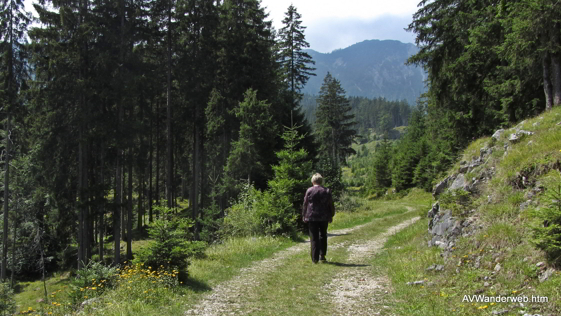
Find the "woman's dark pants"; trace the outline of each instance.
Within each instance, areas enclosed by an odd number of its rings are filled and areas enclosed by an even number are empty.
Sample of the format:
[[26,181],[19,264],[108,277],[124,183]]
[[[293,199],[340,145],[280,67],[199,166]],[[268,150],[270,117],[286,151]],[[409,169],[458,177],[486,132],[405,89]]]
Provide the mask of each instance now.
[[320,258],[324,259],[327,251],[327,235],[328,221],[311,221],[308,223],[309,227],[309,231],[311,246],[311,256],[314,263],[319,262]]

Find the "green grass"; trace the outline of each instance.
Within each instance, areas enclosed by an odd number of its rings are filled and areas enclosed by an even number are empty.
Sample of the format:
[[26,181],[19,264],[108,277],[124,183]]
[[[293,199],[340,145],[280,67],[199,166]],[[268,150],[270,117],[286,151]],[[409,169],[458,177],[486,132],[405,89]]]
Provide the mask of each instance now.
[[61,273],[55,273],[54,275],[46,280],[47,293],[47,297],[45,297],[45,291],[43,282],[39,280],[39,281],[18,282],[15,289],[15,299],[18,311],[30,311],[29,307],[33,311],[39,311],[46,306],[42,302],[59,298],[66,299],[68,298],[66,294],[69,289],[70,281],[69,273],[59,274]]
[[[491,315],[493,311],[509,309],[508,316],[523,313],[547,315],[561,315],[561,289],[561,276],[558,271],[546,282],[540,283],[538,279],[542,272],[535,264],[541,261],[546,262],[544,255],[531,244],[534,209],[547,206],[552,200],[543,194],[532,198],[535,204],[522,211],[519,206],[528,199],[524,196],[539,181],[545,188],[561,184],[561,178],[558,170],[550,170],[561,158],[561,128],[556,125],[561,119],[561,107],[556,107],[552,111],[525,121],[520,127],[525,130],[536,132],[531,136],[527,136],[515,144],[510,144],[506,155],[503,146],[514,129],[507,130],[497,142],[487,137],[474,141],[465,149],[457,163],[449,170],[448,175],[457,173],[461,161],[470,161],[479,156],[479,149],[486,146],[495,146],[493,154],[486,159],[485,164],[470,172],[469,178],[478,176],[483,169],[495,168],[494,178],[481,188],[481,195],[471,197],[480,220],[477,224],[480,228],[470,237],[457,239],[455,249],[447,260],[440,256],[441,252],[438,248],[426,246],[429,236],[426,232],[427,226],[425,221],[421,221],[390,238],[383,253],[373,260],[373,264],[384,268],[380,273],[389,275],[394,287],[395,303],[392,307],[397,315]],[[528,303],[523,307],[502,303],[491,304],[463,302],[464,295],[513,296],[519,295],[549,297],[549,303]],[[427,267],[434,264],[441,264],[445,266],[442,272],[425,271]],[[521,187],[515,182],[521,180],[521,176],[525,176],[531,185]],[[418,280],[426,280],[423,286],[410,286],[405,283]],[[480,267],[476,268],[473,263],[480,257]],[[501,266],[499,272],[494,271],[497,264]],[[488,287],[483,286],[485,282],[489,283]]]
[[[282,265],[273,272],[263,276],[258,291],[249,291],[246,302],[245,310],[250,310],[250,315],[296,315],[300,314],[311,315],[337,315],[336,306],[328,299],[318,299],[318,295],[329,298],[330,293],[326,291],[325,286],[331,282],[337,275],[343,274],[350,269],[356,269],[348,259],[348,247],[332,247],[328,246],[327,258],[331,264],[312,265],[308,251],[299,252],[286,260],[286,264]],[[417,212],[408,212],[402,203],[377,204],[378,207],[372,210],[374,215],[371,223],[349,234],[329,238],[329,244],[348,244],[358,241],[371,239],[395,225],[415,216]],[[371,266],[368,271],[377,269],[377,267]]]
[[[84,312],[89,315],[182,315],[188,306],[195,304],[215,286],[238,275],[241,269],[257,261],[269,258],[279,251],[297,244],[297,241],[281,237],[256,236],[247,238],[233,238],[211,246],[206,251],[206,256],[201,259],[193,259],[189,267],[189,279],[185,284],[169,289],[159,284],[153,285],[139,276],[132,284],[122,283],[112,290],[97,295],[90,289],[90,294],[81,296],[84,299],[99,296],[99,300],[85,307]],[[415,216],[419,212],[409,212],[405,206],[430,204],[430,194],[415,192],[405,201],[365,201],[358,210],[351,212],[339,212],[330,226],[330,231],[372,222],[367,228],[350,235],[337,237],[343,242],[359,238],[368,238],[403,220]],[[293,281],[295,290],[275,298],[273,294],[262,292],[258,300],[264,310],[274,311],[275,303],[289,305],[295,298],[303,302],[314,296],[321,282],[327,282],[329,276],[340,271],[341,267],[326,265],[323,271],[318,272],[317,280],[324,280],[318,283],[307,284],[305,278],[289,278],[297,272],[305,274],[305,264],[309,264],[309,253],[305,251],[298,254],[287,266],[283,265],[279,269],[267,277],[269,286],[276,287],[276,291],[290,291],[283,286],[274,286],[280,284],[288,285]],[[55,300],[64,304],[69,301],[69,295],[76,295],[76,291],[72,291],[69,286],[70,280],[67,274],[65,277],[53,276],[46,281],[49,294],[56,292],[56,297],[49,297],[48,303],[40,303],[36,300],[42,296],[43,290],[40,282],[20,283],[22,291],[15,296],[20,307],[18,311],[25,311],[30,306],[36,313],[42,309],[46,312],[48,305],[54,316],[69,314],[69,307],[55,309],[49,305]],[[337,261],[346,259],[345,247],[329,252],[328,257]],[[145,247],[148,241],[133,241],[133,250]],[[290,307],[285,312],[289,314],[299,311]],[[307,241],[307,235],[301,238]],[[87,294],[82,292],[77,295]]]

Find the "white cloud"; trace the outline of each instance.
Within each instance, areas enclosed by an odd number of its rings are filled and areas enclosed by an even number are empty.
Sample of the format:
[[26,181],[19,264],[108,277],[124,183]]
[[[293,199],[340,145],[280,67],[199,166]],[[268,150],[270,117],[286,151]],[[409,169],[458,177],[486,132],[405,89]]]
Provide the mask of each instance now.
[[414,35],[404,30],[412,20],[412,15],[418,10],[417,6],[420,0],[396,0],[392,1],[382,0],[346,0],[343,5],[340,0],[262,0],[262,5],[269,14],[269,19],[273,20],[273,25],[278,31],[282,26],[282,20],[288,7],[292,3],[302,16],[302,25],[307,27],[305,35],[312,49],[322,52],[329,52],[335,49],[344,48],[360,41],[374,39],[392,39],[404,42],[414,42]]

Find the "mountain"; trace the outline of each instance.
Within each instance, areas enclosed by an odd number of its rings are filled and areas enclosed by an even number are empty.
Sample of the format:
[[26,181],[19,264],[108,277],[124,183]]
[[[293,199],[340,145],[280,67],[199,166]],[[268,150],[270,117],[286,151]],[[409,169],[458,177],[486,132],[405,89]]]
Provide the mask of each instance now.
[[316,75],[310,78],[302,93],[314,95],[318,94],[324,78],[328,71],[340,81],[348,96],[361,96],[371,98],[383,97],[389,100],[407,100],[410,105],[415,105],[418,97],[426,91],[424,81],[426,74],[422,68],[411,65],[405,65],[406,59],[420,50],[415,45],[392,40],[367,40],[342,49],[337,50],[326,54],[317,52],[313,50],[306,50],[315,61]]

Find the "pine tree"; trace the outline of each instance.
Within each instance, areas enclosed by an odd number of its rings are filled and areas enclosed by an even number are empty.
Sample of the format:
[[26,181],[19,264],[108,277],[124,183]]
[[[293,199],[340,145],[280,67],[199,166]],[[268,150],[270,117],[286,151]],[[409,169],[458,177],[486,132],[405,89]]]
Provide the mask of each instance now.
[[265,165],[263,159],[268,151],[272,149],[275,143],[275,138],[271,136],[276,134],[277,127],[273,120],[271,113],[271,105],[266,102],[257,98],[257,91],[248,89],[244,95],[244,101],[240,103],[234,110],[235,115],[240,121],[239,138],[232,143],[232,148],[226,164],[225,170],[227,178],[226,186],[234,186],[237,181],[241,179],[246,179],[250,184],[265,171]]
[[390,163],[392,159],[391,144],[388,140],[387,135],[384,135],[382,142],[377,146],[373,161],[372,166],[373,185],[375,189],[382,189],[389,188],[392,183],[392,179],[391,168]]
[[10,123],[12,112],[21,112],[18,106],[22,99],[20,93],[27,75],[26,67],[27,61],[25,57],[26,45],[25,35],[32,16],[24,10],[24,3],[20,0],[2,0],[0,4],[0,43],[0,108],[2,111],[2,117],[6,117],[6,124],[4,129],[6,132],[6,146],[4,184],[3,222],[2,255],[2,260],[0,278],[2,281],[6,281],[6,274],[8,243],[9,193],[9,175],[10,155],[12,155],[10,148],[11,141],[10,137],[11,133]]
[[316,114],[316,135],[320,145],[320,155],[324,155],[330,158],[333,166],[340,166],[350,154],[357,154],[351,146],[358,136],[355,127],[354,115],[349,113],[351,112],[351,107],[343,89],[339,81],[328,72],[321,87],[319,96],[317,100],[318,106]]
[[296,7],[291,4],[288,8],[284,18],[282,22],[284,26],[279,32],[279,44],[280,48],[279,57],[283,78],[291,91],[293,108],[295,108],[302,96],[300,92],[307,82],[310,76],[316,76],[313,72],[316,69],[307,65],[314,65],[315,63],[310,55],[302,49],[309,48],[309,44],[305,39],[304,31],[306,27],[302,25],[301,16],[297,11]]

